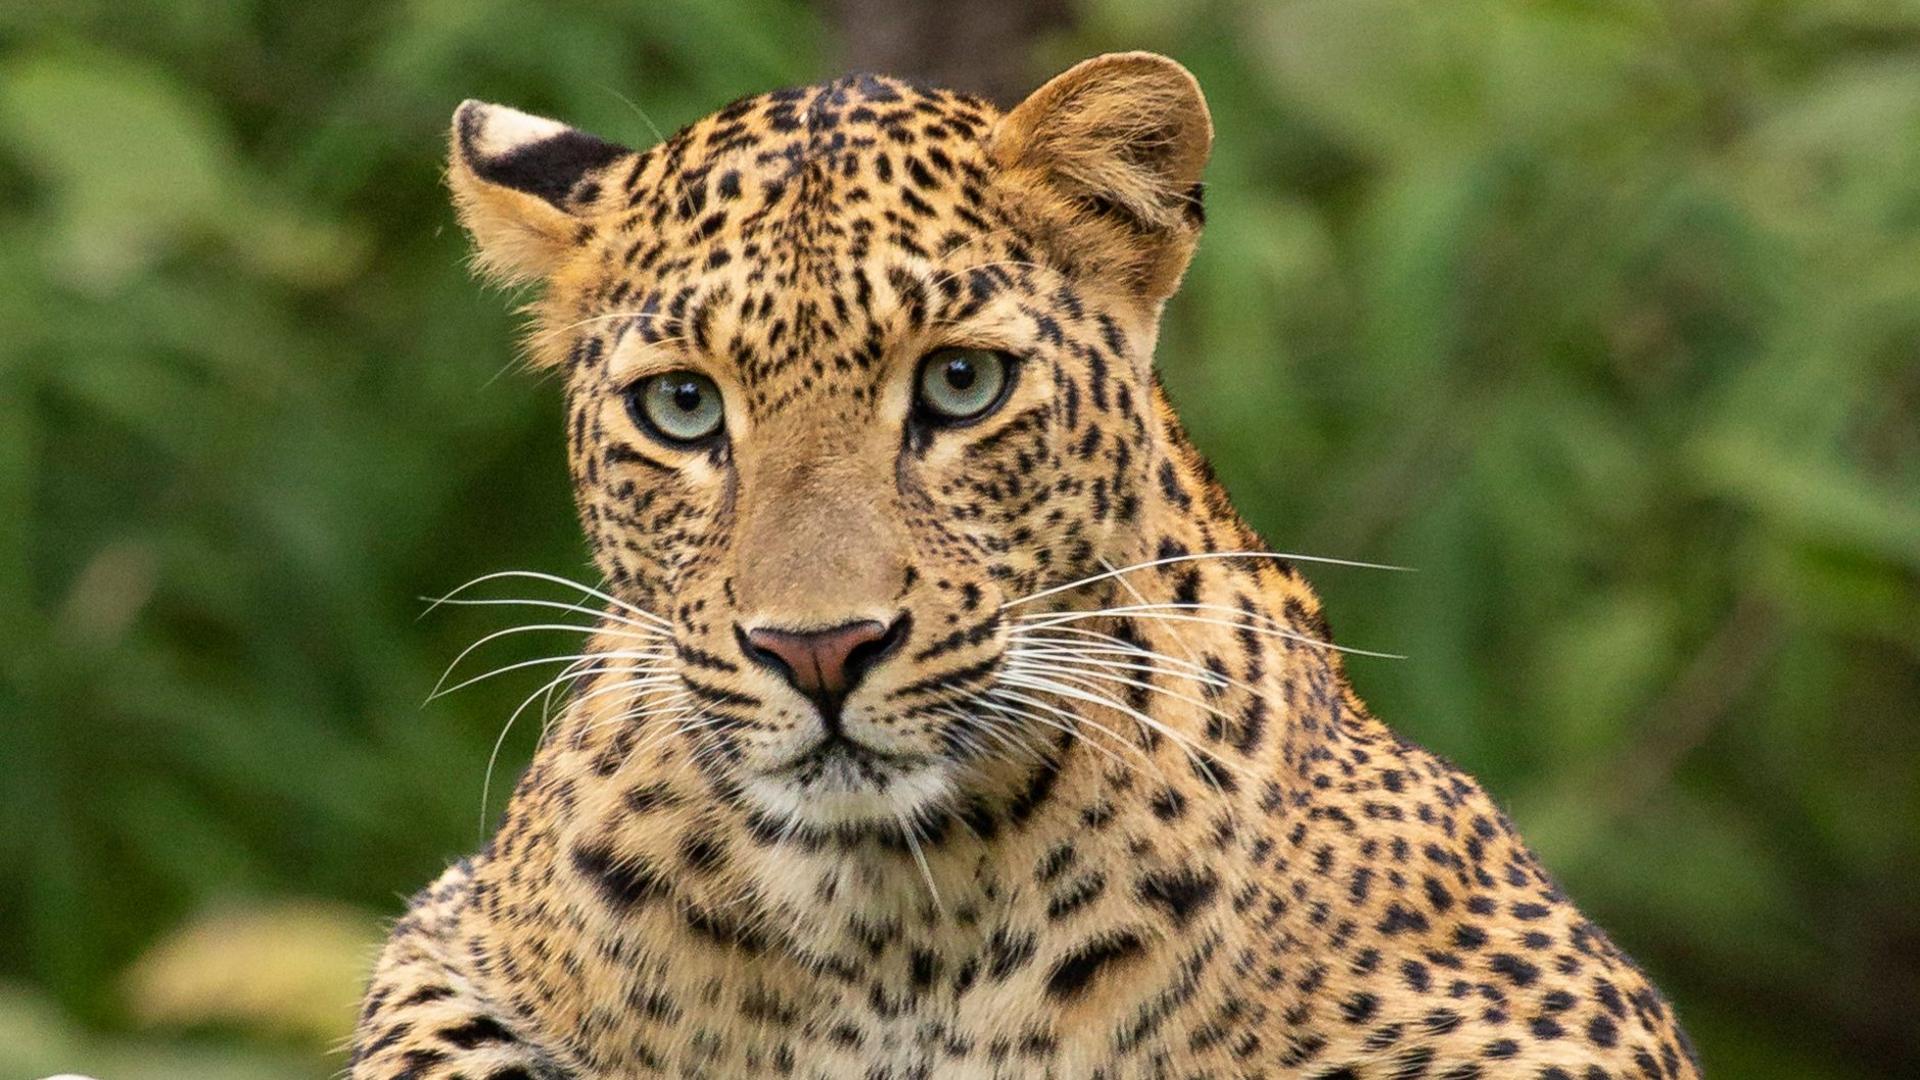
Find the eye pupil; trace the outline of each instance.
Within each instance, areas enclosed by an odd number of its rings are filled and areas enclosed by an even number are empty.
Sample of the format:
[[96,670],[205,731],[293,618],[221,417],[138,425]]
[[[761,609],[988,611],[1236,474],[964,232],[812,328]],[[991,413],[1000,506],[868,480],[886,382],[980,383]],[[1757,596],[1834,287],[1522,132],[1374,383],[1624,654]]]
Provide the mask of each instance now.
[[724,427],[724,408],[717,386],[706,376],[690,371],[674,371],[644,379],[627,392],[628,410],[642,428],[669,444],[697,443],[715,436]]
[[953,347],[933,351],[922,360],[918,375],[917,404],[923,418],[935,423],[955,424],[987,414],[1000,403],[1011,380],[1012,357],[990,349]]

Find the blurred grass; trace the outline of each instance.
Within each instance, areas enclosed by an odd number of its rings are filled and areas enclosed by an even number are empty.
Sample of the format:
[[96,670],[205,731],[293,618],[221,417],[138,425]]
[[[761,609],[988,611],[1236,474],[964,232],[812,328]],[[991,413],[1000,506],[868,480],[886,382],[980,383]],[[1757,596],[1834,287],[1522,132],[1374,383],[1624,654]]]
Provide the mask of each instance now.
[[[1278,548],[1413,564],[1419,575],[1318,574],[1343,639],[1413,657],[1355,665],[1355,679],[1383,717],[1487,779],[1573,893],[1669,987],[1717,1076],[1870,1077],[1920,1070],[1911,1019],[1920,1009],[1920,296],[1920,4],[1312,0],[1088,0],[1072,32],[1035,45],[1034,76],[1107,48],[1158,47],[1191,65],[1208,91],[1219,131],[1207,236],[1161,346],[1170,389],[1243,508]],[[213,1008],[225,967],[176,963],[203,920],[246,914],[255,941],[283,939],[319,982],[449,859],[478,842],[481,781],[498,725],[534,682],[481,687],[421,709],[440,666],[498,618],[421,612],[417,599],[500,567],[585,571],[567,496],[553,388],[512,372],[512,306],[472,285],[437,175],[446,116],[467,95],[515,103],[639,144],[742,93],[833,73],[834,30],[794,0],[527,6],[496,1],[69,3],[0,9],[0,756],[0,1076],[84,1067],[111,1078],[326,1075],[324,1022]],[[506,743],[494,803],[532,741],[525,721]],[[172,956],[177,980],[141,981]]]

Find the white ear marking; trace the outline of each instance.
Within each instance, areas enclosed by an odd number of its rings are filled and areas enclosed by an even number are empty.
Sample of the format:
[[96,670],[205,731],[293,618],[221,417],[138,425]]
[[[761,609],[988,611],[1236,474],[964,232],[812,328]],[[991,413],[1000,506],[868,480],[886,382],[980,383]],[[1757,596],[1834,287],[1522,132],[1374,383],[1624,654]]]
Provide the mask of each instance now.
[[457,111],[457,121],[465,147],[471,154],[490,159],[504,156],[523,146],[540,141],[571,130],[568,126],[555,120],[526,113],[513,108],[470,99],[463,102]]

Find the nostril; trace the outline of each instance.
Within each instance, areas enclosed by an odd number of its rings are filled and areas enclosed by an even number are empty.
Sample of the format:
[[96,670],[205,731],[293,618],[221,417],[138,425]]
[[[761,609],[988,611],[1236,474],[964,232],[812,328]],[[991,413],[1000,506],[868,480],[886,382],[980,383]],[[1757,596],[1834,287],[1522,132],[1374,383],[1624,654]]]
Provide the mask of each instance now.
[[905,639],[912,620],[908,614],[902,613],[891,622],[880,636],[857,644],[848,652],[844,664],[846,685],[850,688],[869,670],[898,648]]
[[757,630],[750,632],[736,624],[735,633],[738,644],[743,654],[756,663],[774,670],[791,682],[795,681],[796,673],[793,666],[781,652],[767,644],[763,644],[766,632]]

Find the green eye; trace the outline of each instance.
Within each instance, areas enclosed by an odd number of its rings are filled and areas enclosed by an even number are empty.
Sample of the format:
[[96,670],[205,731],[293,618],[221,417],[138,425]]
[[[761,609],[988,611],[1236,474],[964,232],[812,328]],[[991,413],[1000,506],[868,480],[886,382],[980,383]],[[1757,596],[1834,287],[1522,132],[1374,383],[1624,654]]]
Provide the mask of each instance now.
[[938,422],[954,423],[977,418],[999,404],[1009,383],[1011,361],[1005,354],[981,348],[943,348],[930,353],[922,360],[917,380],[917,401],[925,413]]
[[637,423],[665,441],[671,443],[692,443],[706,440],[720,431],[724,421],[724,409],[719,389],[711,379],[695,372],[680,370],[647,377],[627,392],[627,406]]

